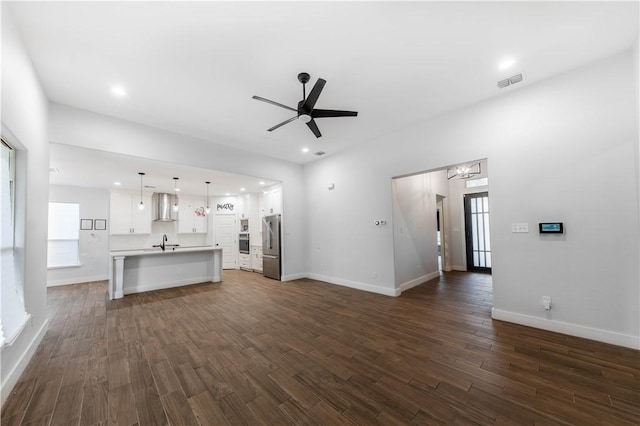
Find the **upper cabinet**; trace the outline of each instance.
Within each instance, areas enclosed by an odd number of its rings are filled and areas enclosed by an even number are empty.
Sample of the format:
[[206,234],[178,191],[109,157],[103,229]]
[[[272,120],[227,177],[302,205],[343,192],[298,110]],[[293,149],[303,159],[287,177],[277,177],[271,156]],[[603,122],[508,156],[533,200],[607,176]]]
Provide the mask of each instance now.
[[271,187],[263,192],[262,209],[262,216],[267,216],[275,214],[282,214],[282,189],[280,185],[275,186]]
[[236,206],[237,217],[240,219],[247,219],[250,217],[251,201],[250,194],[246,193],[241,195],[237,197]]
[[110,234],[151,234],[151,229],[152,215],[151,194],[142,194],[142,200],[145,209],[141,210],[138,207],[141,200],[139,193],[123,191],[111,191],[110,198]]
[[207,225],[206,202],[203,198],[184,196],[180,196],[179,202],[178,233],[207,233]]

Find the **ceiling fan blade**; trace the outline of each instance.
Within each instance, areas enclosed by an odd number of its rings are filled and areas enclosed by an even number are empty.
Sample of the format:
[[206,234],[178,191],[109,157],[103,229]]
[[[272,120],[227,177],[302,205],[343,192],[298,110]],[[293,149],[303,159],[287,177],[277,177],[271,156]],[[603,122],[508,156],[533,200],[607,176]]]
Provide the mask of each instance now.
[[322,136],[314,120],[312,118],[307,124],[306,122],[307,125],[311,130],[317,138],[320,138]]
[[319,78],[312,89],[307,98],[304,102],[302,106],[303,110],[308,112],[312,111],[317,101],[317,100],[321,93],[326,82],[324,79]]
[[268,129],[269,133],[270,132],[278,128],[295,120],[299,117],[295,116],[276,125]]
[[253,99],[261,101],[287,109],[292,111],[297,112],[297,110],[288,106],[282,104],[274,101],[270,100],[257,96],[254,95],[252,98]]
[[318,118],[341,117],[354,117],[358,115],[358,112],[352,111],[336,110],[314,109],[310,115],[314,118]]

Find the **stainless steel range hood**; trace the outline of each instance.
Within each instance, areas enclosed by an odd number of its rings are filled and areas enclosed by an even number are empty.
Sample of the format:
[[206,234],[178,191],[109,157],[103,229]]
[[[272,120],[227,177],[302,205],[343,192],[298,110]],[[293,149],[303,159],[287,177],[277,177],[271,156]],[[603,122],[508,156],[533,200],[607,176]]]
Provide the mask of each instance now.
[[153,221],[168,222],[176,221],[176,218],[172,218],[172,207],[174,200],[174,195],[167,193],[153,193],[152,195],[153,217]]

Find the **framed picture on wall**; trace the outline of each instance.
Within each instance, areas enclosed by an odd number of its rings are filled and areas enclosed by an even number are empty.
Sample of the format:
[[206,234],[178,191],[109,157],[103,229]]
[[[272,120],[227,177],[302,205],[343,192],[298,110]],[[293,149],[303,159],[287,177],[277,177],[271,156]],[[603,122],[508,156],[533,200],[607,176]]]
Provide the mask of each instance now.
[[106,220],[104,219],[95,219],[94,222],[94,229],[97,230],[106,230]]
[[82,230],[92,230],[93,228],[93,220],[91,219],[81,219],[80,228]]

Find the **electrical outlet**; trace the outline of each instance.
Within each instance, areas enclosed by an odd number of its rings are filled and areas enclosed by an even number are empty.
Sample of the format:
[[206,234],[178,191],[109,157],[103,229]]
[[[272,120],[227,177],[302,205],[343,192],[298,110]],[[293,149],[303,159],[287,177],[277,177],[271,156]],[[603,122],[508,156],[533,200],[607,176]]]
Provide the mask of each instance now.
[[551,308],[551,297],[549,296],[543,296],[542,300],[544,309],[546,310],[550,310]]

